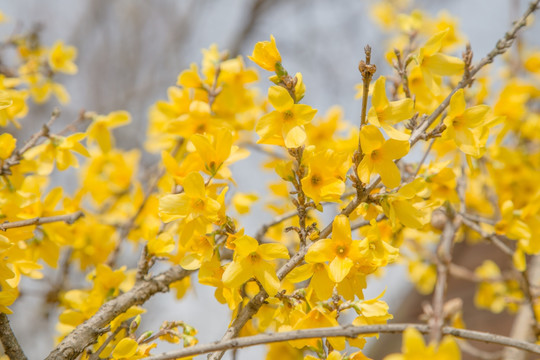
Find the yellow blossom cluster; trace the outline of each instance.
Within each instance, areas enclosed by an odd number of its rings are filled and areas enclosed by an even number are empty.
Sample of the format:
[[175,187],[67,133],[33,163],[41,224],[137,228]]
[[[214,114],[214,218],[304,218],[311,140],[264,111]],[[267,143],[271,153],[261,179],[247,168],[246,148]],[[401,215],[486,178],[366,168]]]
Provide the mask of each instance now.
[[[178,300],[197,284],[213,287],[215,300],[233,315],[223,341],[267,332],[305,334],[320,328],[356,329],[368,326],[385,326],[395,317],[383,297],[393,286],[373,299],[363,297],[371,278],[382,275],[390,266],[402,266],[421,295],[433,294],[432,305],[423,307],[430,338],[427,344],[418,328],[403,329],[402,353],[388,355],[386,359],[461,359],[460,343],[450,335],[443,336],[443,326],[465,327],[459,309],[451,311],[444,298],[448,277],[456,275],[476,283],[475,306],[495,313],[516,312],[530,306],[537,325],[540,313],[536,280],[531,278],[540,250],[540,56],[535,51],[519,56],[497,80],[500,88],[491,85],[493,76],[482,68],[505,50],[504,42],[479,65],[473,65],[470,47],[458,58],[455,50],[465,42],[455,19],[445,12],[432,17],[400,0],[384,0],[373,6],[372,15],[392,35],[386,59],[395,71],[379,76],[368,46],[359,67],[362,116],[358,124],[351,124],[337,105],[322,115],[312,106],[303,102],[307,89],[302,73],[289,74],[274,38],[256,43],[249,60],[271,74],[267,91],[254,88],[259,72],[240,56],[232,58],[214,44],[202,51],[202,61],[181,72],[163,100],[156,101],[149,109],[145,150],[155,156],[155,167],[141,168],[142,149],[118,149],[114,137],[133,121],[128,111],[120,110],[104,114],[86,112],[62,131],[52,128],[59,112],[25,143],[11,135],[10,123],[17,127],[28,112],[27,98],[42,104],[54,94],[62,104],[69,99],[67,92],[56,80],[56,73],[76,74],[76,49],[59,41],[49,48],[39,44],[37,33],[14,35],[5,43],[17,53],[17,63],[0,75],[0,145],[0,255],[0,316],[5,316],[20,294],[21,278],[42,279],[44,266],[57,269],[59,281],[52,279],[47,303],[60,308],[56,351],[85,359],[140,359],[156,354],[159,342],[182,343],[184,350],[196,349],[198,331],[180,319],[169,319],[158,329],[143,331],[144,302],[158,292],[174,291]],[[370,328],[369,333],[320,337],[294,337],[268,347],[267,359],[314,360],[366,360],[366,339],[380,336]],[[273,177],[265,196],[239,188],[231,165],[248,157],[252,148],[267,155],[263,166]],[[473,267],[452,256],[456,242],[472,247],[489,243],[508,256],[509,269],[485,257]],[[76,189],[71,195],[52,185],[52,177],[69,168],[76,174]],[[253,234],[243,216],[264,208],[275,217]],[[125,254],[135,248],[139,260],[126,262]],[[220,359],[223,353],[215,352],[210,359]],[[168,358],[192,358],[179,353]]]

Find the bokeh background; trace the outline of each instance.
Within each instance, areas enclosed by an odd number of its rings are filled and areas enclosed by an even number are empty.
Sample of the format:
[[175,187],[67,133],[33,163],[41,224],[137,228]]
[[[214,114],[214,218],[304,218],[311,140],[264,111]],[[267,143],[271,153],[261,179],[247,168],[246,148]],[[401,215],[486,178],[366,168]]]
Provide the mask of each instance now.
[[[366,43],[373,47],[373,62],[378,66],[378,74],[387,74],[391,71],[384,58],[386,36],[369,14],[372,1],[346,0],[335,1],[313,0],[168,0],[153,1],[129,0],[58,0],[52,1],[30,0],[1,0],[0,8],[11,20],[0,26],[0,37],[8,36],[14,29],[28,30],[37,25],[43,26],[41,37],[43,44],[51,45],[58,38],[78,48],[78,75],[61,78],[71,96],[71,102],[62,109],[62,114],[55,126],[62,128],[74,120],[82,109],[104,113],[122,109],[131,112],[133,123],[115,133],[120,147],[126,149],[141,148],[144,141],[148,107],[157,100],[165,98],[167,87],[175,84],[178,74],[192,62],[201,62],[201,49],[215,43],[222,49],[229,49],[231,54],[250,55],[255,43],[275,35],[286,68],[291,72],[301,71],[307,87],[304,102],[324,113],[333,105],[340,104],[350,122],[357,123],[360,116],[360,102],[355,99],[355,85],[361,81],[357,66]],[[461,32],[469,39],[477,60],[490,50],[525,6],[525,1],[507,0],[422,0],[413,4],[433,15],[444,9],[459,19]],[[200,342],[214,341],[222,336],[230,319],[229,310],[214,299],[213,288],[198,286],[181,301],[174,301],[172,295],[158,294],[147,304],[148,312],[143,319],[143,329],[157,329],[163,320],[182,320],[198,329]],[[41,295],[47,290],[47,282],[24,281],[22,296],[14,307],[13,327],[30,359],[42,358],[52,349],[55,333],[54,328],[57,314],[44,307]],[[365,298],[374,297],[387,288],[385,298],[395,312],[410,295],[404,269],[397,266],[387,272],[385,278],[370,281]],[[265,173],[256,170],[263,157],[253,152],[250,158],[232,167],[239,190],[266,194]],[[23,123],[23,138],[37,129],[48,117],[56,102],[52,101],[45,105],[33,108]],[[257,205],[252,214],[243,220],[248,235],[271,218],[262,205]],[[236,360],[262,358],[264,351],[261,347],[241,350],[236,355]],[[537,23],[523,35],[525,40],[538,46],[540,28]],[[63,185],[68,191],[75,181],[62,175],[53,186]],[[152,166],[159,158],[146,153],[143,157],[143,167]],[[268,74],[261,70],[261,90],[266,91]],[[134,255],[133,249],[126,249],[122,257],[127,264]],[[399,347],[399,338],[394,338],[394,351]]]

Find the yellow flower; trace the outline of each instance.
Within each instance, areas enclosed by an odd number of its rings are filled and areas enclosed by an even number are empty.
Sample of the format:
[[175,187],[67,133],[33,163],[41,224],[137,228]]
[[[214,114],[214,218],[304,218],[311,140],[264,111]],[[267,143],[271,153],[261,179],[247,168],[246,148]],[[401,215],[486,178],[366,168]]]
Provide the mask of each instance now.
[[55,159],[57,167],[60,171],[66,170],[70,166],[77,168],[79,165],[77,158],[72,152],[73,151],[85,156],[89,157],[90,155],[85,147],[78,142],[85,138],[86,134],[82,133],[75,133],[67,137],[51,135],[47,141],[39,145],[32,148],[25,153],[25,158],[31,159],[39,155],[40,166],[39,173],[42,174],[49,174],[52,170]]
[[436,78],[440,76],[449,76],[461,74],[464,69],[464,64],[461,59],[443,54],[440,50],[443,44],[443,40],[448,33],[449,28],[434,35],[420,48],[419,53],[416,57],[416,60],[421,70],[426,84],[430,90],[437,94],[439,91],[439,87],[436,83]]
[[214,132],[214,136],[198,134],[193,135],[190,139],[196,149],[197,156],[201,158],[207,173],[212,176],[219,174],[226,178],[231,178],[232,174],[226,165],[233,163],[248,156],[249,152],[233,144],[233,138],[230,130],[223,128]]
[[488,132],[486,127],[482,125],[486,124],[486,115],[489,110],[489,106],[485,105],[479,105],[471,107],[467,109],[463,89],[460,89],[451,97],[449,110],[444,122],[447,128],[446,132],[446,136],[453,139],[460,150],[467,154],[477,157],[482,156],[487,139]]
[[274,267],[269,261],[277,258],[288,259],[289,255],[287,248],[281,244],[265,244],[259,245],[256,239],[246,235],[244,235],[234,240],[235,249],[234,260],[228,265],[223,274],[222,279],[225,286],[234,288],[238,288],[250,279],[255,278],[260,282],[264,289],[270,296],[274,296],[278,291],[280,287],[280,282],[276,275]]
[[421,260],[414,260],[409,262],[408,267],[408,276],[415,286],[415,287],[422,295],[426,295],[431,294],[434,288],[436,282],[437,276],[437,269],[435,265],[426,263]]
[[8,158],[12,153],[16,146],[16,140],[12,135],[8,133],[3,133],[5,134],[0,135],[0,160],[4,160]]
[[[328,310],[318,307],[314,307],[311,311],[293,325],[293,330],[308,329],[312,329],[326,327],[335,327],[339,325],[336,319],[336,311],[328,312]],[[297,348],[301,348],[305,346],[312,346],[317,348],[321,340],[319,339],[304,339],[300,340],[288,341],[291,345]],[[344,350],[345,346],[345,339],[342,337],[333,337],[327,339],[333,347],[338,350]]]
[[1,91],[0,92],[0,110],[1,110],[5,109],[13,104],[13,101],[10,96],[8,92],[3,90]]
[[403,186],[397,192],[384,196],[381,201],[381,205],[386,215],[389,219],[393,226],[396,226],[398,221],[405,226],[411,228],[419,228],[423,226],[428,222],[429,218],[426,204],[420,204],[424,206],[413,206],[422,199],[417,195],[426,189],[426,184],[422,179],[418,178],[414,180],[414,181]]
[[461,354],[458,346],[454,338],[448,335],[444,337],[438,345],[432,343],[426,346],[422,335],[419,331],[413,328],[407,328],[403,334],[402,354],[392,354],[384,358],[384,360],[414,360],[418,359],[427,360],[461,360]]
[[255,46],[253,51],[252,56],[248,56],[248,58],[264,69],[272,72],[276,71],[276,67],[277,63],[281,63],[281,57],[279,52],[276,46],[274,35],[270,35],[270,42],[266,41],[258,42]]
[[159,235],[150,239],[147,243],[148,253],[158,256],[168,256],[174,250],[175,246],[175,242],[171,234],[167,233],[163,233]]
[[296,104],[286,89],[280,86],[271,86],[268,91],[268,97],[270,102],[276,110],[263,116],[258,122],[256,126],[256,132],[262,138],[256,143],[279,145],[284,145],[288,148],[296,148],[302,146],[306,139],[306,133],[303,125],[309,123],[318,111],[305,104]]
[[106,116],[97,116],[90,125],[87,130],[88,138],[91,142],[97,142],[102,152],[105,153],[109,152],[112,148],[114,144],[114,139],[109,129],[111,129],[131,123],[131,118],[129,113],[125,111],[116,111],[110,113]]
[[138,346],[138,342],[130,338],[123,338],[115,347],[112,353],[113,359],[124,359],[129,358],[136,354]]
[[531,232],[528,226],[521,220],[519,215],[515,212],[514,205],[511,200],[507,200],[502,204],[501,209],[502,219],[495,225],[495,229],[498,234],[504,234],[509,238],[514,240],[527,239],[527,240],[531,238]]
[[48,60],[50,66],[53,71],[66,73],[69,74],[75,74],[77,71],[77,65],[73,62],[77,55],[77,49],[72,46],[65,46],[62,41],[56,41],[50,51]]
[[178,77],[177,81],[177,85],[182,86],[186,88],[200,88],[202,85],[202,81],[199,75],[198,70],[198,66],[194,63],[192,63],[189,70],[182,71]]
[[339,154],[330,149],[323,151],[315,152],[315,147],[311,146],[306,149],[302,160],[308,168],[308,173],[301,181],[303,190],[307,196],[311,198],[317,205],[322,201],[329,201],[338,202],[345,189],[345,185],[344,181],[346,177],[347,168],[342,165],[346,163],[346,153]]
[[411,118],[414,112],[414,104],[413,100],[407,98],[402,100],[390,102],[389,101],[386,95],[385,84],[385,77],[381,76],[375,83],[372,98],[372,106],[368,113],[368,120],[371,124],[384,129],[385,131],[391,138],[399,140],[409,140],[409,135],[395,129],[392,125],[407,119]]
[[393,160],[398,159],[406,155],[409,150],[409,142],[392,139],[385,141],[384,137],[376,127],[372,125],[367,125],[362,128],[360,135],[360,140],[364,156],[358,167],[358,172],[361,179],[364,183],[368,183],[373,172],[378,173],[381,177],[383,184],[389,188],[396,188],[401,182],[401,177],[399,169]]
[[318,299],[323,300],[327,299],[331,297],[335,282],[330,279],[328,265],[325,263],[308,263],[296,267],[287,275],[286,279],[294,283],[298,283],[311,278],[311,280],[308,289],[312,289]]
[[188,221],[199,218],[212,222],[218,220],[218,212],[221,206],[220,203],[207,195],[203,177],[198,172],[194,172],[185,177],[183,184],[184,192],[180,194],[172,194],[163,196],[159,201],[159,214],[164,222],[169,222],[176,219],[184,218]]
[[365,232],[366,237],[359,242],[359,251],[363,262],[368,262],[371,266],[382,267],[396,260],[399,254],[399,249],[394,247],[382,239],[379,226],[375,220],[371,220],[370,225]]
[[332,227],[332,239],[320,239],[310,247],[305,257],[305,261],[309,263],[321,263],[329,261],[329,274],[331,279],[335,282],[340,282],[346,277],[353,265],[355,260],[359,258],[358,246],[359,242],[357,240],[353,241],[352,239],[349,219],[343,215],[339,215],[334,219]]

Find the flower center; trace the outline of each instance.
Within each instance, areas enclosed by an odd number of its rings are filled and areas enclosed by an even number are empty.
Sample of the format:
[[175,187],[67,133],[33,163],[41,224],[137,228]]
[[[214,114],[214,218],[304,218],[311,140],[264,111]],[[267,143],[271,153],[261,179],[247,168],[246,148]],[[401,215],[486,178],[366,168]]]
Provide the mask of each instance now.
[[288,121],[293,119],[294,115],[292,112],[293,111],[288,110],[283,113],[283,117],[284,121]]
[[203,200],[201,199],[197,199],[192,203],[192,207],[197,210],[202,211],[200,210],[204,210],[205,204]]
[[320,185],[318,184],[320,183],[322,179],[321,179],[320,175],[316,174],[315,174],[311,176],[311,184],[314,186]]

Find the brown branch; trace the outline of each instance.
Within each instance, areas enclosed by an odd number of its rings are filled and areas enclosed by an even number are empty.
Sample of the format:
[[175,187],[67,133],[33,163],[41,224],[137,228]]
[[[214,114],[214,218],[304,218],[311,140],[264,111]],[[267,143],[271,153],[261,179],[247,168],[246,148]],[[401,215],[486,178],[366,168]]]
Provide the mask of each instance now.
[[92,317],[81,324],[63,339],[53,350],[47,357],[46,360],[69,360],[77,358],[85,349],[96,341],[99,335],[103,334],[103,329],[107,327],[114,318],[128,310],[131,306],[141,305],[158,292],[167,292],[171,283],[181,280],[190,275],[191,271],[185,270],[179,266],[175,266],[164,272],[150,279],[136,283],[132,289],[105,303],[100,308]]
[[57,108],[55,108],[52,113],[50,118],[47,123],[43,125],[41,130],[31,136],[30,138],[23,146],[20,150],[15,150],[8,159],[5,160],[0,169],[0,175],[10,175],[11,173],[10,167],[19,164],[21,159],[23,158],[23,154],[31,148],[35,146],[37,142],[41,137],[45,137],[49,136],[50,128],[54,122],[60,115],[60,110]]
[[0,341],[2,344],[5,353],[9,358],[11,360],[28,360],[22,349],[16,337],[11,328],[7,315],[4,313],[0,313]]
[[[359,335],[373,333],[402,333],[408,328],[414,328],[426,335],[429,331],[429,326],[417,324],[389,324],[385,325],[379,325],[357,326],[347,325],[339,327],[335,327],[301,330],[263,334],[224,341],[220,341],[208,344],[203,344],[148,357],[147,360],[165,360],[181,358],[213,352],[271,343],[302,339],[336,337],[341,337],[354,338]],[[443,334],[470,340],[495,344],[517,348],[536,354],[540,354],[540,346],[530,342],[512,339],[508,337],[484,332],[450,327],[442,327]]]
[[270,228],[281,223],[298,215],[297,211],[291,211],[289,212],[281,215],[273,219],[272,221],[261,226],[255,235],[255,239],[257,239],[260,243],[263,239],[263,238]]
[[88,359],[89,360],[100,360],[100,355],[105,349],[109,344],[109,343],[115,339],[115,338],[122,330],[127,328],[127,327],[124,322],[121,326],[118,326],[114,332],[108,336],[98,349],[93,353],[91,355]]
[[452,256],[452,249],[456,233],[459,228],[460,219],[453,219],[450,208],[447,212],[447,220],[442,233],[440,242],[437,249],[437,278],[433,295],[432,304],[433,313],[429,320],[430,328],[430,340],[436,343],[440,342],[442,334],[442,329],[444,325],[444,301],[446,290],[448,277]]
[[0,225],[0,230],[5,231],[12,228],[22,227],[27,226],[38,225],[55,222],[66,222],[67,224],[71,224],[85,215],[82,211],[78,211],[70,214],[54,216],[46,217],[38,217],[30,219],[18,221],[10,222],[5,222]]

